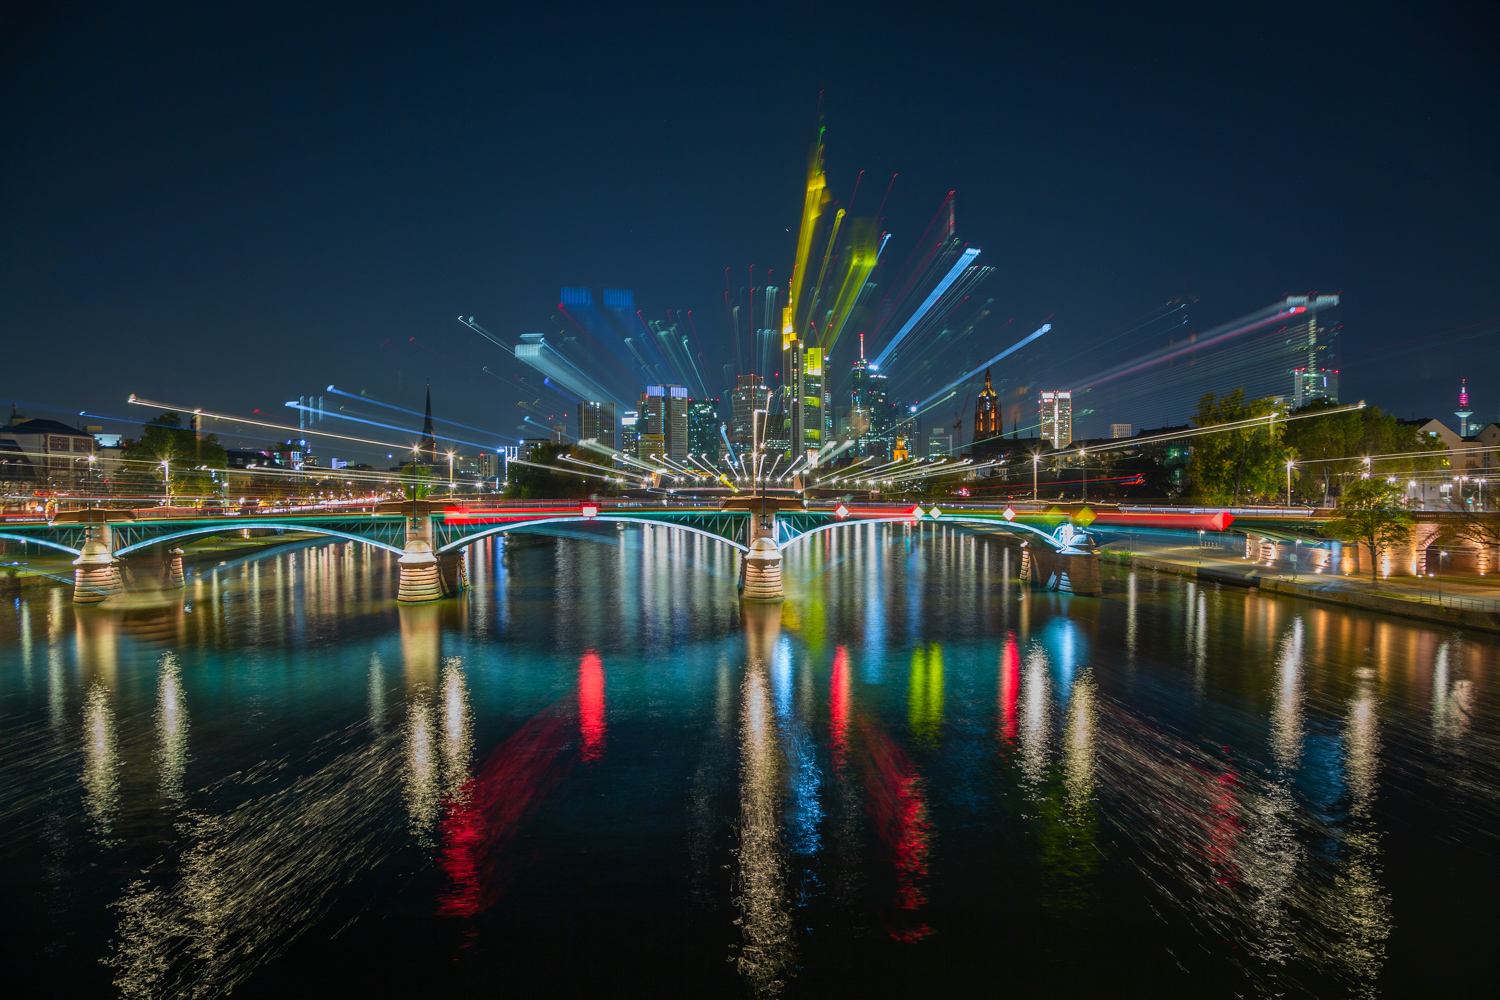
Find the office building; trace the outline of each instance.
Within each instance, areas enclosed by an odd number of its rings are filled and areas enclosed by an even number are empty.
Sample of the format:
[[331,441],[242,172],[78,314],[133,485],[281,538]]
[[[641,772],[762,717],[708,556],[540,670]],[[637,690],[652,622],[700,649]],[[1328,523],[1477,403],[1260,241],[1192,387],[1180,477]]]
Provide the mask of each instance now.
[[618,450],[630,457],[639,458],[639,446],[638,411],[632,411],[626,410],[623,414],[620,421]]
[[1061,448],[1073,441],[1071,421],[1071,390],[1043,391],[1040,396],[1040,416],[1041,438],[1050,443],[1053,448]]
[[1113,439],[1122,439],[1132,437],[1133,425],[1128,423],[1113,423],[1110,425],[1111,431],[1110,437]]
[[651,385],[640,398],[638,424],[641,458],[662,457],[674,462],[685,462],[688,450],[687,389],[679,385]]
[[927,454],[929,458],[947,457],[953,453],[953,436],[950,428],[940,426],[931,428],[928,433],[928,445]]
[[587,401],[578,404],[579,440],[595,439],[599,444],[612,449],[616,448],[616,433],[615,404],[611,402]]
[[731,418],[727,429],[730,441],[738,448],[749,448],[755,436],[754,413],[755,409],[766,409],[769,404],[767,388],[760,377],[754,374],[738,375],[737,384],[731,395]]
[[1337,296],[1318,296],[1309,298],[1309,308],[1306,321],[1287,330],[1286,343],[1296,361],[1291,369],[1292,381],[1290,404],[1294,411],[1318,400],[1338,403],[1338,370],[1332,367],[1334,341],[1341,328],[1335,320],[1339,300]]
[[723,443],[720,436],[719,400],[689,400],[687,408],[687,453],[697,456],[704,462],[714,463],[723,449]]

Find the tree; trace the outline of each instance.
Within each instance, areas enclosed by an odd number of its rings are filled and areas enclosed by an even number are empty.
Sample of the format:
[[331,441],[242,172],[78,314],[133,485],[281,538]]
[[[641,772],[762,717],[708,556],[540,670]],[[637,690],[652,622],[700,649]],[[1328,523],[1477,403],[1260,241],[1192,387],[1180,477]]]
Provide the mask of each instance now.
[[1413,528],[1413,520],[1407,511],[1401,487],[1377,478],[1358,478],[1345,486],[1339,501],[1338,516],[1324,524],[1323,533],[1336,539],[1364,544],[1370,549],[1372,582],[1378,580],[1378,568],[1384,551],[1409,541]]
[[402,467],[400,475],[404,485],[403,490],[406,500],[426,500],[431,493],[431,471],[429,467],[413,463],[408,463]]
[[1244,427],[1195,437],[1188,470],[1194,494],[1204,503],[1238,505],[1242,500],[1273,499],[1281,492],[1287,453],[1280,443],[1285,424],[1271,419],[1276,404],[1270,399],[1245,402],[1240,388],[1220,398],[1210,391],[1200,399],[1193,421],[1198,428],[1264,417],[1265,421]]
[[[1368,472],[1386,477],[1436,469],[1447,465],[1442,441],[1422,438],[1418,429],[1373,406],[1357,410],[1349,410],[1293,421],[1287,425],[1284,440],[1300,463],[1296,473],[1296,490],[1304,496],[1326,498],[1337,495],[1343,482]],[[1337,404],[1319,400],[1295,412],[1301,416],[1332,408]],[[1368,469],[1363,461],[1364,456],[1407,455],[1399,459],[1374,459]]]
[[171,411],[163,413],[143,426],[141,437],[127,444],[122,456],[128,476],[141,482],[149,482],[161,477],[169,494],[201,496],[211,494],[217,485],[213,475],[213,470],[224,470],[227,466],[227,453],[214,433],[200,437],[195,430],[183,426],[180,415]]
[[[509,499],[544,499],[581,498],[600,489],[598,478],[568,475],[542,466],[560,467],[567,464],[560,459],[564,455],[573,455],[574,449],[566,443],[535,444],[526,460],[527,465],[517,461],[509,464],[509,481],[505,494]],[[580,466],[580,473],[593,472]]]

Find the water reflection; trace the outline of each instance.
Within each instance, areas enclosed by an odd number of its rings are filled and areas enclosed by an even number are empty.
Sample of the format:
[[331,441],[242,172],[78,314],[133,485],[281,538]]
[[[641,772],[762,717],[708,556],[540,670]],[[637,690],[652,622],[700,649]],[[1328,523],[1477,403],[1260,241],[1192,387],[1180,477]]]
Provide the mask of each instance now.
[[606,731],[605,706],[605,678],[602,660],[597,652],[589,649],[580,659],[578,686],[579,713],[582,744],[582,755],[585,762],[594,762],[602,756]]
[[83,759],[84,765],[82,777],[84,804],[93,831],[98,837],[107,839],[116,820],[119,808],[119,775],[120,763],[117,744],[116,721],[110,689],[97,678],[90,687],[84,705],[82,735]]
[[[1494,887],[1487,863],[1497,795],[1486,679],[1500,663],[1491,640],[1143,573],[1113,575],[1101,602],[985,587],[978,578],[1006,561],[946,532],[862,527],[791,560],[803,598],[781,609],[732,606],[706,625],[696,612],[731,582],[669,579],[715,558],[660,531],[634,547],[567,539],[475,561],[475,593],[431,608],[381,603],[377,562],[308,555],[205,573],[193,614],[120,615],[29,594],[0,623],[2,827],[17,891],[7,898],[66,993],[103,953],[124,996],[225,995],[269,963],[312,961],[357,912],[355,939],[409,947],[414,961],[442,960],[470,982],[536,973],[546,962],[596,959],[565,934],[544,955],[499,939],[506,928],[563,914],[580,941],[609,934],[620,949],[686,965],[708,953],[751,994],[889,990],[871,969],[925,970],[931,992],[960,992],[979,964],[1026,961],[1033,924],[1068,962],[1058,992],[1108,992],[1116,975],[1147,975],[1175,956],[1202,995],[1400,993],[1410,937],[1396,934],[1396,913],[1424,913],[1445,932],[1460,923],[1425,877],[1461,849],[1477,860],[1462,872],[1479,897]],[[684,907],[694,930],[669,941],[618,916]],[[1384,836],[1393,809],[1414,835]],[[289,963],[265,981],[291,981],[301,970]],[[432,940],[473,944],[446,955]]]
[[1473,682],[1467,679],[1454,681],[1452,677],[1452,640],[1441,642],[1434,660],[1432,690],[1432,726],[1435,737],[1442,743],[1452,746],[1459,743],[1469,727],[1473,712]]
[[913,652],[909,676],[909,724],[916,742],[927,745],[935,745],[940,735],[943,719],[944,687],[944,672],[941,646],[932,642],[925,649],[919,646]]
[[163,799],[180,804],[184,795],[183,783],[188,757],[188,714],[181,686],[181,676],[176,656],[171,653],[163,653],[158,663],[158,704],[156,714],[158,741],[156,753],[160,788]]
[[794,961],[794,935],[786,898],[786,867],[780,852],[780,829],[777,813],[781,763],[768,673],[781,638],[779,607],[748,605],[744,607],[746,663],[741,689],[739,822],[737,828],[738,873],[734,882],[741,934],[735,957],[736,966],[757,996],[779,994]]

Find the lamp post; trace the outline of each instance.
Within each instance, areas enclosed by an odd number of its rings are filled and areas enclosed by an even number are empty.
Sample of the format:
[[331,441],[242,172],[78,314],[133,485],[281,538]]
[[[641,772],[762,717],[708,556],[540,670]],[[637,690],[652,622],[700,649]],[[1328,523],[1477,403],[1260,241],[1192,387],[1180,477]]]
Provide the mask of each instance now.
[[1447,550],[1440,550],[1440,556],[1437,576],[1438,584],[1438,599],[1440,606],[1442,602],[1441,579],[1441,571],[1443,566],[1443,562],[1448,556]]
[[170,503],[170,478],[169,459],[163,459],[160,463],[163,470],[164,486],[164,503]]
[[1038,487],[1038,477],[1039,455],[1033,453],[1033,501],[1035,502],[1039,500]]
[[1287,488],[1286,493],[1287,499],[1286,504],[1289,509],[1292,504],[1292,492],[1291,481],[1292,471],[1294,467],[1294,461],[1289,459],[1286,464],[1287,478]]
[[454,452],[450,450],[447,453],[449,468],[449,478],[450,496],[454,493]]
[[1082,500],[1085,504],[1087,501],[1087,475],[1085,449],[1080,447],[1079,452],[1080,458],[1080,462],[1083,472]]

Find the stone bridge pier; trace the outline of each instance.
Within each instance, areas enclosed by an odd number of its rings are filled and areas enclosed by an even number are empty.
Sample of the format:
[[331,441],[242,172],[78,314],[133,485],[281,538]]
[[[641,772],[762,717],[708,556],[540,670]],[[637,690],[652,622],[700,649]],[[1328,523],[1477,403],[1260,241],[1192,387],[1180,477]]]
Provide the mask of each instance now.
[[467,549],[439,553],[435,548],[430,507],[424,502],[406,503],[405,545],[403,554],[398,558],[399,574],[398,601],[409,603],[430,601],[457,594],[469,586]]
[[118,562],[113,553],[113,543],[111,531],[108,523],[102,521],[89,524],[88,538],[82,547],[80,554],[72,563],[75,568],[73,602],[79,604],[98,604],[121,592],[122,586]]
[[773,603],[782,601],[784,597],[781,551],[776,541],[776,512],[782,507],[802,509],[802,503],[784,498],[750,498],[732,500],[726,507],[749,510],[751,516],[748,523],[749,550],[743,558],[740,577],[741,601],[755,603]]

